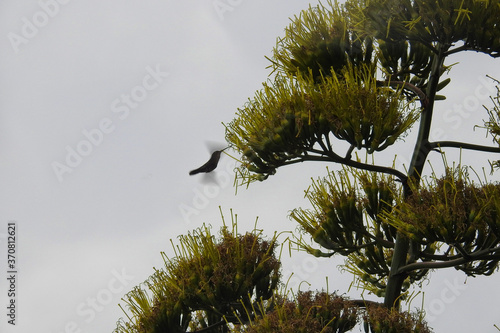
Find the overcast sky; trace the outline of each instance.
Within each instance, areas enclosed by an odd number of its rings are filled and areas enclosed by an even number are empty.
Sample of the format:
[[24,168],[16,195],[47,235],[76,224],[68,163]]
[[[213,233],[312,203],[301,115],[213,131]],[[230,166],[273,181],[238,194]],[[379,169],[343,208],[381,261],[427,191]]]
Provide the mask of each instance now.
[[[275,231],[294,230],[297,226],[286,217],[292,208],[309,206],[302,196],[311,179],[327,173],[324,164],[303,164],[281,169],[267,181],[234,191],[231,158],[224,156],[216,174],[218,186],[208,186],[201,176],[190,177],[187,172],[203,164],[209,156],[208,142],[224,143],[224,128],[221,122],[229,122],[236,112],[267,79],[269,62],[265,59],[293,15],[306,8],[309,2],[294,0],[126,1],[31,0],[19,2],[4,0],[0,6],[0,252],[0,332],[111,332],[122,313],[117,304],[126,292],[145,280],[162,264],[161,251],[172,254],[170,240],[206,223],[212,224],[215,233],[221,225],[220,206],[228,223],[231,219],[231,209],[238,217],[240,232],[251,230],[258,215],[258,225],[269,236]],[[448,270],[431,274],[432,281],[425,285],[425,300],[430,322],[437,332],[460,331],[495,332],[493,324],[499,324],[499,276],[466,279],[463,273]],[[481,104],[491,105],[485,93],[494,91],[491,82],[483,79],[486,73],[500,78],[499,66],[486,56],[472,53],[449,60],[461,62],[452,69],[452,84],[445,90],[449,100],[439,103],[433,135],[438,139],[469,139],[486,144],[491,143],[483,131],[472,128],[487,117]],[[342,259],[319,260],[295,252],[292,259],[284,254],[284,275],[296,272],[290,284],[296,287],[301,279],[310,282],[313,289],[326,287],[325,276],[329,275],[329,291],[347,292],[352,277],[337,271]],[[16,326],[7,325],[7,224],[16,222],[17,244]],[[411,135],[386,156],[398,153],[398,167],[404,164],[413,145]],[[487,166],[484,155],[463,154],[463,158],[474,158],[478,166]],[[412,309],[423,304],[420,295],[411,305]],[[351,290],[350,296],[359,298],[359,291]]]

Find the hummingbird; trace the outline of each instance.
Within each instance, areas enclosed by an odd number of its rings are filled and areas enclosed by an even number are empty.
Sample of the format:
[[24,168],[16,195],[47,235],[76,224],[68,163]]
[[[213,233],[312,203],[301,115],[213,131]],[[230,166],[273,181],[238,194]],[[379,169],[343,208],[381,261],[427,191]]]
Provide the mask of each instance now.
[[189,175],[194,175],[200,173],[208,173],[214,170],[217,166],[220,159],[221,154],[224,150],[228,148],[227,146],[226,148],[225,148],[221,150],[217,150],[213,152],[208,162],[205,163],[205,164],[198,168],[189,172]]

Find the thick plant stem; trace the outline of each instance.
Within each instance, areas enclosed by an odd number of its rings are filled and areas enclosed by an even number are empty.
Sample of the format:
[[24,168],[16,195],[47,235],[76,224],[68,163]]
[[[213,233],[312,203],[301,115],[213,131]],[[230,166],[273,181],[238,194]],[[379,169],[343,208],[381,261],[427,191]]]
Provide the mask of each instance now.
[[407,275],[405,274],[396,274],[396,268],[403,267],[406,263],[406,259],[409,248],[409,242],[406,238],[402,233],[398,232],[396,238],[394,253],[392,260],[390,274],[388,280],[384,302],[385,307],[390,308],[394,307],[399,308],[399,298],[401,293],[402,285]]
[[[409,169],[409,178],[412,178],[415,183],[418,184],[420,180],[421,174],[427,159],[427,156],[431,149],[429,142],[429,137],[432,120],[434,102],[438,84],[444,60],[443,54],[448,47],[442,47],[438,45],[438,53],[434,57],[430,76],[426,92],[428,103],[422,110],[419,131],[411,162]],[[405,193],[405,196],[412,194],[410,193]]]
[[[439,44],[437,47],[438,52],[434,57],[430,77],[428,83],[426,94],[428,103],[422,108],[419,131],[411,162],[409,169],[408,180],[403,184],[404,198],[408,198],[412,193],[410,187],[406,182],[411,181],[418,185],[428,154],[431,150],[429,142],[429,136],[432,119],[433,107],[438,84],[444,59],[444,53],[448,47]],[[392,261],[385,294],[384,305],[389,308],[399,308],[400,298],[403,283],[409,274],[398,272],[400,268],[408,264],[412,260],[410,254],[410,240],[398,231],[396,238]]]

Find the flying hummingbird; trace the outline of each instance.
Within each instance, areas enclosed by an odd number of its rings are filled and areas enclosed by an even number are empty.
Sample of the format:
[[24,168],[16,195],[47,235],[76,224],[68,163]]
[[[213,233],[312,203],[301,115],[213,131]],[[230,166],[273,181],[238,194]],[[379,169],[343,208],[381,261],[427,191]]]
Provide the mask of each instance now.
[[189,175],[194,175],[200,173],[208,173],[214,170],[217,166],[220,159],[221,154],[224,150],[228,148],[227,146],[226,148],[225,148],[221,150],[217,150],[213,152],[208,162],[205,163],[205,164],[198,168],[189,172]]

